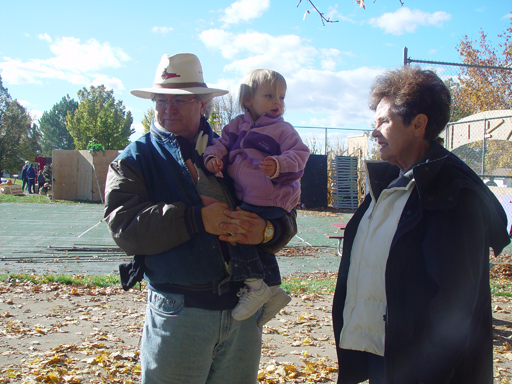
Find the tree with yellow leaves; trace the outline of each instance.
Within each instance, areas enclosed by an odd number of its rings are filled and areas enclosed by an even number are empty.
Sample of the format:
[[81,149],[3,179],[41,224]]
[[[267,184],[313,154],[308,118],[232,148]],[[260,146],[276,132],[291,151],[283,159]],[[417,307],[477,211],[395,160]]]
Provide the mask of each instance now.
[[[464,64],[483,66],[486,67],[463,67],[459,76],[460,87],[457,96],[457,101],[464,110],[473,113],[490,110],[507,109],[512,109],[512,18],[510,18],[511,25],[502,34],[498,35],[503,41],[496,47],[492,46],[484,31],[480,29],[480,36],[479,41],[473,41],[466,34],[456,49],[457,49]],[[511,69],[500,69],[496,67],[506,67]]]

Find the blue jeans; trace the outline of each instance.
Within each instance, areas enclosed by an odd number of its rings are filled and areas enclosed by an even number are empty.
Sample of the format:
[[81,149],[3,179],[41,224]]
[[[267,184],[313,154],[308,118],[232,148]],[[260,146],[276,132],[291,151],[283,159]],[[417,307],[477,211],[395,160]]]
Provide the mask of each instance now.
[[[250,278],[263,279],[268,286],[275,286],[281,284],[281,277],[276,257],[274,254],[267,253],[261,250],[256,245],[236,244],[240,251],[239,253],[231,252],[231,259],[232,277],[233,281],[243,281]],[[287,214],[286,210],[278,207],[262,207],[243,203],[239,206],[243,210],[255,213],[265,220],[277,219]]]
[[257,314],[244,321],[237,321],[232,318],[230,310],[219,311],[185,307],[183,295],[157,292],[149,290],[147,307],[141,347],[142,384],[256,384],[261,352],[261,329],[256,326]]

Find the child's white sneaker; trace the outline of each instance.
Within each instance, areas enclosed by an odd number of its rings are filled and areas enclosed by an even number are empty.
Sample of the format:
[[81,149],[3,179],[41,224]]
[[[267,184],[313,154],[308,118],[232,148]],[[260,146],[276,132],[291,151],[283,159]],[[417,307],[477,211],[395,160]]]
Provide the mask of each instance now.
[[283,289],[279,288],[277,292],[263,305],[262,312],[260,316],[257,321],[257,326],[260,327],[267,323],[269,321],[283,308],[292,300],[286,293]]
[[271,291],[267,284],[263,283],[261,289],[256,291],[247,286],[241,289],[237,294],[240,298],[240,300],[236,307],[232,311],[232,317],[236,320],[241,321],[247,319],[253,315],[269,300],[272,295]]

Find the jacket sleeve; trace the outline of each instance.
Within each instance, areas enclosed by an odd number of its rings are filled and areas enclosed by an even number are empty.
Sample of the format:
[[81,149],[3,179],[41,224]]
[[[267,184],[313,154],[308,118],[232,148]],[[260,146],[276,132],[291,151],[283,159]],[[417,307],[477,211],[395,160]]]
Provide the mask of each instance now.
[[295,208],[285,215],[279,218],[274,220],[270,220],[274,227],[274,235],[272,239],[268,242],[264,244],[260,244],[259,247],[265,251],[272,254],[276,253],[286,246],[291,239],[296,235],[297,231],[297,225],[296,221],[297,213]]
[[429,383],[449,383],[451,375],[461,358],[466,352],[471,340],[479,337],[473,331],[484,328],[474,324],[485,324],[484,317],[489,315],[490,307],[490,298],[488,278],[489,250],[488,229],[489,217],[485,212],[483,204],[474,191],[462,189],[458,197],[458,201],[454,209],[439,210],[432,214],[426,232],[423,243],[425,267],[437,290],[427,309],[427,317],[420,341],[417,345],[418,350],[417,373],[420,382]]
[[239,116],[234,119],[222,129],[221,136],[217,138],[213,139],[213,143],[205,149],[203,156],[205,160],[209,156],[215,156],[222,160],[226,164],[227,156],[229,155],[230,145],[230,134],[239,135],[240,131],[239,128],[243,120],[241,116]]
[[309,148],[303,143],[299,135],[292,126],[286,123],[288,129],[282,131],[283,136],[280,138],[281,148],[281,154],[273,157],[278,161],[280,172],[277,177],[272,179],[274,182],[287,184],[288,183],[292,183],[299,179],[303,176],[305,167],[310,154]]
[[104,216],[115,243],[129,255],[150,255],[160,253],[177,246],[189,240],[197,232],[204,231],[204,226],[201,217],[201,207],[189,207],[182,203],[167,204],[163,203],[153,204],[150,200],[143,176],[125,160],[111,162],[107,177]]

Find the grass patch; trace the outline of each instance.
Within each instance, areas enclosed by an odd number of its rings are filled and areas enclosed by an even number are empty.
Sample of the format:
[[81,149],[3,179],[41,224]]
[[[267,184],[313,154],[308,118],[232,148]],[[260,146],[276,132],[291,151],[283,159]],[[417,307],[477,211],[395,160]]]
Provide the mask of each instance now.
[[[120,281],[118,276],[105,275],[101,276],[65,275],[46,275],[12,274],[0,274],[0,282],[10,282],[14,281],[19,282],[29,281],[36,284],[56,283],[66,285],[108,287],[120,285]],[[336,279],[332,278],[320,278],[320,279],[296,277],[283,277],[281,286],[287,293],[300,294],[333,294],[336,286]],[[512,279],[492,278],[490,282],[492,296],[499,296],[512,297]]]
[[28,195],[24,195],[0,194],[0,203],[33,203],[44,204],[51,203],[51,200],[46,196],[36,194]]
[[510,279],[498,278],[494,278],[490,280],[491,292],[492,296],[499,296],[512,297],[512,280]]
[[56,283],[66,285],[72,285],[106,287],[120,285],[120,281],[118,276],[112,276],[108,275],[104,276],[93,276],[71,275],[61,275],[63,274],[55,275],[40,275],[18,274],[4,274],[0,276],[0,282],[10,282],[14,281],[19,282],[24,282],[29,281],[36,284]]
[[52,203],[53,204],[102,204],[98,201],[78,200],[52,200],[47,196],[35,194],[27,195],[6,195],[0,194],[0,203],[27,203],[48,204]]
[[288,293],[303,294],[330,294],[334,293],[335,288],[336,284],[336,280],[331,278],[317,279],[308,279],[288,277],[289,278],[283,278],[281,288]]

